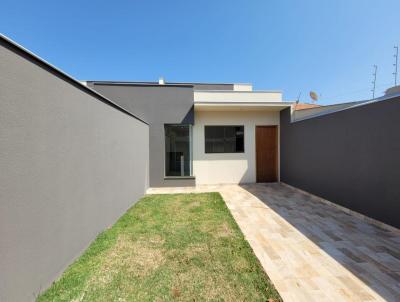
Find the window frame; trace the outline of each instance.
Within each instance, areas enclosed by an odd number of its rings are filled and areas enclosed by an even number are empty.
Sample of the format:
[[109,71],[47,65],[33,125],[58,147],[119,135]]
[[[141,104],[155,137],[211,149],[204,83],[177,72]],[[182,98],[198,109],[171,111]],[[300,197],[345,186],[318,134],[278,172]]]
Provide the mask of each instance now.
[[[194,178],[193,171],[193,124],[185,123],[180,124],[178,123],[164,123],[163,126],[163,138],[164,146],[163,153],[164,161],[163,165],[164,175],[164,179],[190,179]],[[167,158],[166,157],[166,127],[170,127],[168,126],[188,126],[189,128],[189,158],[190,156],[189,165],[189,175],[181,176],[180,175],[176,176],[167,176],[166,165]]]
[[[204,150],[205,154],[238,154],[245,153],[245,126],[243,125],[204,125]],[[221,152],[208,152],[207,149],[206,127],[222,127],[224,128],[229,127],[242,127],[243,129],[243,150],[241,151],[230,152],[226,152],[225,150]],[[225,130],[224,131],[224,136],[223,138],[224,142],[226,141]]]

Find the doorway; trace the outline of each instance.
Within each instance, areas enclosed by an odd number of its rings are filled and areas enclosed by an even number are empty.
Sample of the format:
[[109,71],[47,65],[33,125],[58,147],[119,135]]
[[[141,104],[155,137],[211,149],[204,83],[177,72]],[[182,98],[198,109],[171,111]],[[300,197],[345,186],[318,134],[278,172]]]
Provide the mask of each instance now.
[[266,182],[277,182],[278,178],[278,135],[277,126],[256,126],[256,181],[261,183]]

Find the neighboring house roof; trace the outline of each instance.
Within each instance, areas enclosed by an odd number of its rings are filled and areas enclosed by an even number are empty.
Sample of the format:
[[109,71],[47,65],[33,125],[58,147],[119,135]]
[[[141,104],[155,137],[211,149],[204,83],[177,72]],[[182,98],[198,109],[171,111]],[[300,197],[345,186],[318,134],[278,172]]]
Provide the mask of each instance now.
[[342,103],[337,104],[325,105],[318,105],[315,107],[299,109],[295,109],[294,113],[293,114],[293,118],[294,120],[298,120],[315,116],[320,114],[337,111],[352,107],[353,106],[364,102],[366,101],[358,101],[354,102]]
[[384,96],[373,99],[360,101],[351,102],[335,104],[322,106],[303,110],[298,110],[293,112],[292,118],[292,122],[302,121],[306,119],[313,118],[337,112],[351,109],[356,108],[370,104],[378,102],[390,100],[397,97],[400,97],[400,91],[395,89],[388,92],[394,92],[390,94],[385,94]]
[[301,110],[314,108],[321,107],[321,105],[309,103],[299,103],[295,105],[294,108],[295,111]]

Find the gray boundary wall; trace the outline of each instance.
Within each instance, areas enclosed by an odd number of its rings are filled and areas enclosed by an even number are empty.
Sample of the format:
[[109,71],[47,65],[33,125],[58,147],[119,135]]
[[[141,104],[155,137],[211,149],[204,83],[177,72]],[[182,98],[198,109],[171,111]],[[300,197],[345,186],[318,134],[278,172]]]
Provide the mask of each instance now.
[[145,193],[148,186],[149,146],[149,132],[148,125],[60,73],[34,57],[0,37],[0,301],[33,301],[36,295],[48,287],[76,257],[80,255],[97,235],[112,224]]
[[400,96],[367,104],[321,116],[291,123],[290,108],[281,112],[281,129],[280,133],[281,155],[281,181],[360,213],[399,228],[400,225]]

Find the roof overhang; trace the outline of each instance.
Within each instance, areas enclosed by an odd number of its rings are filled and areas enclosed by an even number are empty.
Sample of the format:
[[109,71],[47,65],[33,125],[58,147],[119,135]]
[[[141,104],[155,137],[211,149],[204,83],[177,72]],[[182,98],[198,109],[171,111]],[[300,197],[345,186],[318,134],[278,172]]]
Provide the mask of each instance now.
[[292,106],[295,102],[195,102],[194,107],[195,111],[280,111],[284,109]]

